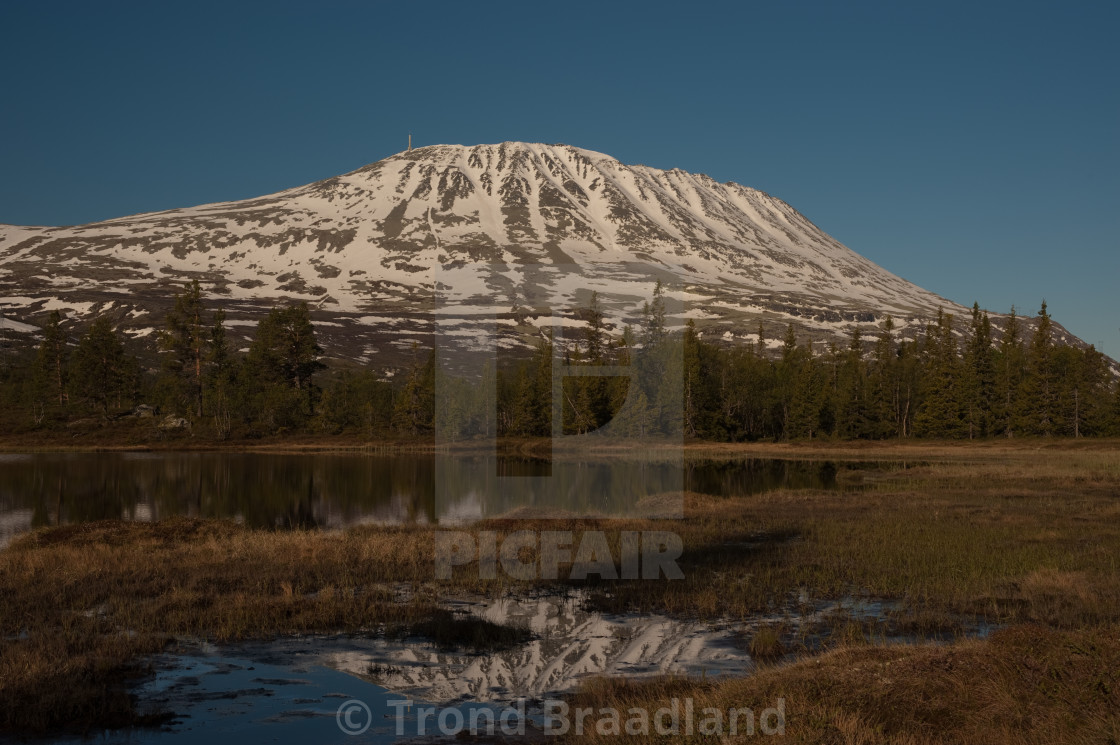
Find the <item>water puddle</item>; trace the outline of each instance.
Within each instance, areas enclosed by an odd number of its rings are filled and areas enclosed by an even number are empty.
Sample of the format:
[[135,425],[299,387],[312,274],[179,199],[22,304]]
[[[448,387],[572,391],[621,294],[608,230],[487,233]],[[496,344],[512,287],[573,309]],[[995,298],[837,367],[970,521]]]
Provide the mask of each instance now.
[[[161,729],[115,733],[112,742],[159,743],[195,742],[204,735],[212,744],[266,741],[282,743],[391,742],[413,740],[423,732],[416,717],[422,705],[435,708],[426,734],[437,733],[435,715],[452,714],[449,721],[469,721],[485,708],[495,717],[517,709],[530,731],[541,722],[542,702],[574,690],[587,676],[621,676],[631,679],[669,674],[695,677],[744,676],[757,668],[746,641],[761,627],[782,627],[783,636],[800,638],[801,650],[824,646],[837,619],[889,628],[894,603],[862,599],[818,603],[799,597],[798,612],[754,618],[747,623],[684,621],[656,615],[615,615],[587,610],[584,593],[493,599],[460,599],[447,604],[456,613],[529,630],[531,640],[496,652],[474,653],[440,648],[425,640],[335,635],[299,637],[221,647],[198,644],[153,659],[157,673],[133,690],[143,712],[175,712],[176,718]],[[922,641],[930,637],[903,633],[872,640],[878,643]],[[984,637],[989,629],[978,624],[957,633]],[[357,738],[347,728],[363,730]]]

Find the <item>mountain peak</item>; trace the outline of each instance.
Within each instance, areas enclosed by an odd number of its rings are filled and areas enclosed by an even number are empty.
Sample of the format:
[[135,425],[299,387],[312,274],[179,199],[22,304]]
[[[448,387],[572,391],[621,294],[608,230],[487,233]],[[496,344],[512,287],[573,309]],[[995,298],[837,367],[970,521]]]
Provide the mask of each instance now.
[[607,161],[618,162],[615,158],[603,153],[560,143],[551,144],[516,141],[506,141],[501,143],[469,145],[453,144],[438,144],[414,147],[411,151],[402,151],[391,157],[413,154],[422,154],[426,156],[445,157],[449,155],[463,155],[468,158],[471,154],[493,153],[505,153],[509,155],[517,153],[540,156],[545,155],[556,157],[562,155],[575,155],[595,161]]
[[[69,228],[0,227],[0,285],[17,320],[34,323],[55,306],[86,314],[109,310],[134,321],[136,335],[150,333],[143,319],[157,317],[174,287],[196,277],[214,300],[226,306],[234,325],[281,301],[305,300],[316,306],[340,355],[369,360],[394,348],[407,348],[432,330],[432,310],[437,284],[465,318],[483,307],[530,342],[542,320],[523,310],[545,299],[557,313],[585,303],[590,290],[597,291],[613,324],[635,323],[657,279],[670,286],[705,333],[729,340],[754,336],[761,319],[775,339],[791,320],[806,334],[828,338],[891,314],[903,328],[910,318],[917,328],[941,306],[964,312],[947,301],[893,275],[833,240],[787,203],[754,189],[685,171],[625,165],[606,154],[562,144],[505,142],[475,145],[429,145],[396,154],[346,174],[260,198],[145,214]],[[454,272],[470,265],[483,275],[477,282],[455,285]]]

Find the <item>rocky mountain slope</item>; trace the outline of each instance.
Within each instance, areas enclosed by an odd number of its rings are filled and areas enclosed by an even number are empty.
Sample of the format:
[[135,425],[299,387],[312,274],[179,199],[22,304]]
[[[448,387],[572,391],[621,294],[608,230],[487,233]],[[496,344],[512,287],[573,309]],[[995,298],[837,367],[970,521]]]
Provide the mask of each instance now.
[[870,332],[889,313],[904,336],[921,327],[940,307],[963,316],[965,309],[896,276],[835,241],[789,205],[758,190],[682,171],[623,165],[607,155],[562,145],[504,143],[496,145],[427,147],[404,152],[341,176],[259,198],[144,214],[73,227],[0,226],[0,311],[4,334],[30,334],[55,307],[78,324],[98,313],[114,313],[128,334],[151,342],[174,293],[198,277],[212,306],[225,306],[234,335],[247,336],[261,315],[281,301],[304,300],[312,306],[323,346],[331,356],[391,367],[415,344],[428,345],[436,328],[443,339],[469,344],[482,324],[501,329],[510,348],[533,343],[543,327],[580,325],[573,313],[597,290],[614,331],[636,321],[658,278],[666,284],[673,325],[693,317],[707,338],[754,340],[760,320],[774,346],[791,320],[804,338],[831,339],[846,335],[854,323]]

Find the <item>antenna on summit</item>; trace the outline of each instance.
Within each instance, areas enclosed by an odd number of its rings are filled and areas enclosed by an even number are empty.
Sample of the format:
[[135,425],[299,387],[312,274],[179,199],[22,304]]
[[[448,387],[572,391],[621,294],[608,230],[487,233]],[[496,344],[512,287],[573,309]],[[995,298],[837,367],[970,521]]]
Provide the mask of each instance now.
[[407,151],[410,152],[412,151],[411,136],[411,132],[409,132],[408,137],[408,147]]

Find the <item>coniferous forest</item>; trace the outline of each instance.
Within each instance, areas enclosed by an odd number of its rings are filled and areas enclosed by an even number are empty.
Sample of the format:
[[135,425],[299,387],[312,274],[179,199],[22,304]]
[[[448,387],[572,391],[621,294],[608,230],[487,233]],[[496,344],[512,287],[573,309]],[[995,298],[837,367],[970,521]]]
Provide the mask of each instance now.
[[[512,437],[545,437],[553,434],[553,356],[560,355],[565,366],[634,367],[634,376],[564,376],[560,390],[563,433],[588,433],[611,421],[627,435],[677,435],[711,441],[928,438],[969,439],[1028,436],[1059,437],[1120,436],[1120,386],[1100,351],[1057,343],[1045,302],[1033,329],[1012,314],[997,335],[987,314],[974,304],[970,318],[941,313],[915,340],[898,339],[888,317],[875,338],[864,338],[856,328],[845,345],[814,343],[789,326],[775,351],[760,332],[753,342],[732,346],[706,342],[690,320],[683,331],[669,331],[660,286],[645,307],[640,324],[610,336],[597,297],[574,313],[587,324],[579,339],[565,341],[560,351],[544,336],[533,351],[468,382],[439,376],[432,350],[417,350],[412,367],[387,379],[358,365],[331,369],[325,365],[306,303],[274,309],[259,321],[248,352],[234,352],[227,341],[224,312],[206,307],[196,281],[179,294],[159,333],[159,367],[146,369],[107,315],[96,319],[75,339],[64,332],[59,311],[52,312],[34,354],[7,355],[0,364],[0,431],[7,435],[64,433],[78,425],[110,427],[116,422],[149,419],[150,426],[136,428],[159,438],[246,439],[295,434],[345,435],[367,439],[431,439],[438,405],[454,430]],[[496,396],[496,421],[476,404]]]

